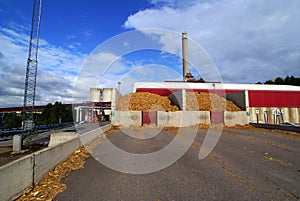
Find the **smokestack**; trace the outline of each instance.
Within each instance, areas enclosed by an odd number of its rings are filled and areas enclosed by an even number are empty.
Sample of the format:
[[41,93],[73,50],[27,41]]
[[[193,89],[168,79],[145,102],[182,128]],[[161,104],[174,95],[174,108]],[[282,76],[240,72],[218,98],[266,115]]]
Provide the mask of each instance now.
[[183,79],[185,82],[185,77],[188,72],[188,41],[187,34],[188,33],[184,32],[182,34],[182,53],[183,69]]

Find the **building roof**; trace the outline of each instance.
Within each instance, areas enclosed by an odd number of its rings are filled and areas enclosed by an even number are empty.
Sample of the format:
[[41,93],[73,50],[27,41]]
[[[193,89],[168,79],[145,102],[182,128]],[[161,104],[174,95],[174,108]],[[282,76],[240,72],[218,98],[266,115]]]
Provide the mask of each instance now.
[[295,91],[300,92],[300,86],[282,85],[258,84],[240,84],[218,83],[207,83],[185,82],[135,82],[133,91],[136,92],[138,88],[156,88],[177,89],[196,89],[217,90],[242,90],[273,91]]

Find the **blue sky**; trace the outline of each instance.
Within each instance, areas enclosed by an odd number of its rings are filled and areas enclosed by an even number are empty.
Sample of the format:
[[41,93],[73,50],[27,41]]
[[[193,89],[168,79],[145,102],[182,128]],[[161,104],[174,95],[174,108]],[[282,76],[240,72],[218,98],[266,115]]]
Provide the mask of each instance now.
[[[41,24],[36,104],[40,105],[56,101],[72,103],[74,94],[80,94],[83,101],[88,99],[89,87],[115,87],[118,81],[122,81],[121,90],[123,94],[130,92],[135,81],[153,81],[176,80],[181,79],[181,41],[180,34],[184,31],[188,32],[189,42],[189,56],[194,62],[190,65],[198,68],[197,77],[202,76],[207,80],[215,81],[216,77],[212,76],[207,62],[213,62],[215,70],[223,82],[230,83],[254,83],[289,75],[300,76],[300,15],[298,11],[300,7],[300,1],[296,0],[248,1],[234,0],[189,0],[185,1],[177,0],[116,0],[108,1],[86,0],[43,0],[43,6]],[[0,0],[0,107],[22,106],[24,89],[25,72],[29,41],[33,0]],[[121,40],[118,35],[135,30],[149,37],[157,44],[157,49],[132,51],[125,55],[120,55],[112,48],[103,49],[106,43],[110,41],[128,46],[125,40]],[[146,29],[156,29],[165,31],[155,33]],[[204,52],[211,60],[203,58]],[[136,39],[136,43],[143,43],[143,40]],[[199,48],[203,51],[199,57]],[[178,34],[170,34],[171,31]]]
[[[144,8],[148,7],[149,5],[148,1],[142,0],[127,1],[117,0],[106,1],[88,0],[84,1],[80,0],[69,1],[65,0],[61,1],[57,0],[43,0],[42,18],[40,35],[42,39],[44,39],[54,45],[64,47],[80,45],[80,52],[89,54],[98,44],[111,37],[125,31],[123,25],[129,15],[133,14]],[[25,26],[24,28],[30,28],[33,3],[33,0],[24,0],[20,1],[16,0],[1,0],[0,7],[1,26],[6,27],[12,23],[16,23],[19,25]]]

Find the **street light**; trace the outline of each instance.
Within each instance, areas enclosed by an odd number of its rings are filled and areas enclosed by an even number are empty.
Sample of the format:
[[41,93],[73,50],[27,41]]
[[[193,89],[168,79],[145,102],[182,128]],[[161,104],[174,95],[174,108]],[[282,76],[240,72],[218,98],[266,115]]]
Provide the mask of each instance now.
[[120,81],[116,84],[118,84],[118,90],[120,93],[120,88],[121,82]]

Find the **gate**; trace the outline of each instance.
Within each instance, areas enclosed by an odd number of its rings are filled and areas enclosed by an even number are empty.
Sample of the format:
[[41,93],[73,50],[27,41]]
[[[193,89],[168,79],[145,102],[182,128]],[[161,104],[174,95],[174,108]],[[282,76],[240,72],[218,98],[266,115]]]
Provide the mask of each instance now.
[[155,126],[157,125],[157,112],[155,111],[142,111],[142,126],[150,125]]
[[210,114],[211,124],[224,124],[224,112],[222,111],[218,112],[220,111],[211,111]]

